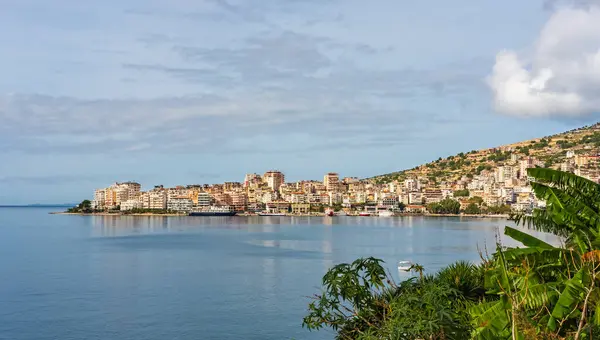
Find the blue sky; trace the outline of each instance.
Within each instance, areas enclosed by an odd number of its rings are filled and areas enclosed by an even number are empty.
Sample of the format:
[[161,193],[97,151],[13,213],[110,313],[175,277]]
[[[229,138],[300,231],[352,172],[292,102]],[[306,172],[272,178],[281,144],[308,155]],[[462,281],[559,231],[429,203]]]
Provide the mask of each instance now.
[[322,178],[324,172],[337,171],[343,176],[365,177],[408,168],[441,156],[547,135],[596,121],[600,104],[595,95],[600,88],[600,1],[502,1],[294,0],[168,0],[91,1],[69,0],[3,0],[0,8],[0,204],[73,202],[90,197],[93,189],[116,181],[135,180],[146,186],[241,181],[245,173],[279,169],[291,180]]

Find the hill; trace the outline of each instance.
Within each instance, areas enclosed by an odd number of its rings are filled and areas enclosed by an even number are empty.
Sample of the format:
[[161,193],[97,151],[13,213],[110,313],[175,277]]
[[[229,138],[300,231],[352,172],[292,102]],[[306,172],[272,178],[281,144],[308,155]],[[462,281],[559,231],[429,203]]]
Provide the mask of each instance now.
[[558,169],[568,167],[567,158],[567,152],[571,151],[575,155],[596,155],[600,147],[600,123],[595,124],[553,135],[482,150],[474,150],[439,159],[410,169],[376,176],[369,179],[376,183],[383,184],[398,181],[402,181],[409,178],[421,178],[426,179],[433,185],[457,182],[465,177],[471,178],[485,170],[492,170],[506,164],[513,163],[520,159],[527,158],[535,159],[539,166],[549,167]]

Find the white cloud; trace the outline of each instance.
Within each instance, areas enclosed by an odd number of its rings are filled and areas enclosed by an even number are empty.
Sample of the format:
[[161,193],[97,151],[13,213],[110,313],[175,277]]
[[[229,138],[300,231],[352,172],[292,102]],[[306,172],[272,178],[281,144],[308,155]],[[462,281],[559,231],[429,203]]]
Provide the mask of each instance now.
[[506,50],[498,53],[492,73],[487,80],[494,94],[494,105],[497,111],[518,116],[547,116],[552,115],[575,116],[600,111],[600,98],[596,95],[600,89],[600,6],[591,6],[586,8],[578,7],[564,7],[554,12],[542,29],[530,55],[520,54],[514,51]]

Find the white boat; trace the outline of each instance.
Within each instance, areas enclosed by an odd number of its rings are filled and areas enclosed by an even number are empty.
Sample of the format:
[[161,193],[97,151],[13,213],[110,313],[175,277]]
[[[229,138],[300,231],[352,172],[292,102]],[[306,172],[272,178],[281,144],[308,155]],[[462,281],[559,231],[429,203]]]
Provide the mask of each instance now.
[[394,216],[394,213],[392,211],[386,210],[384,211],[379,211],[378,216],[381,217],[390,217]]
[[266,212],[258,212],[257,215],[260,216],[286,216],[286,214],[284,213],[278,213],[272,212],[274,213]]
[[412,265],[413,264],[409,261],[399,261],[398,264],[398,270],[401,271],[408,271],[411,269]]

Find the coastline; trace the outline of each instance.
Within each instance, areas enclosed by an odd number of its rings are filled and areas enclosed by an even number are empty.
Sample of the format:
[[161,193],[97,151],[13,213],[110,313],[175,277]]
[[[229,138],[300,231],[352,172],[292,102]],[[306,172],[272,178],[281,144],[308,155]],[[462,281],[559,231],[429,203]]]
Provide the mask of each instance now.
[[[97,213],[81,213],[59,212],[51,212],[48,214],[57,215],[69,215],[92,216],[129,216],[144,217],[142,216],[151,217],[161,216],[168,217],[188,217],[188,214],[183,214],[171,213],[167,214],[145,213],[132,214],[114,213],[101,212]],[[479,218],[509,219],[509,215],[501,214],[494,215],[484,214],[475,215],[465,214],[432,214],[426,213],[422,214],[410,213],[400,213],[390,217],[424,216],[427,217],[456,217]],[[313,214],[288,214],[284,217],[328,217],[323,213],[315,213]],[[340,215],[336,215],[332,217],[380,217],[378,216]],[[234,216],[245,217],[260,216],[255,214],[240,213]],[[385,216],[380,218],[386,218]]]

